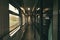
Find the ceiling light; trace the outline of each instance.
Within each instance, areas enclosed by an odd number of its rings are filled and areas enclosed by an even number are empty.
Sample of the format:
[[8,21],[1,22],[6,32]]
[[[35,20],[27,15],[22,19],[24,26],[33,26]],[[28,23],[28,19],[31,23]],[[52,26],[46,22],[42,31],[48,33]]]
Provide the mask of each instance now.
[[48,11],[49,9],[50,8],[45,8],[44,10],[43,8],[43,13]]
[[30,8],[27,9],[30,10]]
[[40,10],[40,8],[37,8],[37,10]]

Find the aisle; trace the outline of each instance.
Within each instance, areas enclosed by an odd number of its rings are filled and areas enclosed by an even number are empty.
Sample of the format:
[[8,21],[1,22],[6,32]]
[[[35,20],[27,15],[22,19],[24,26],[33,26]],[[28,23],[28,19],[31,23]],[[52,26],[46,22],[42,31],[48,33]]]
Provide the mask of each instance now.
[[32,26],[29,24],[27,27],[26,31],[23,38],[21,39],[24,40],[34,40],[34,32]]

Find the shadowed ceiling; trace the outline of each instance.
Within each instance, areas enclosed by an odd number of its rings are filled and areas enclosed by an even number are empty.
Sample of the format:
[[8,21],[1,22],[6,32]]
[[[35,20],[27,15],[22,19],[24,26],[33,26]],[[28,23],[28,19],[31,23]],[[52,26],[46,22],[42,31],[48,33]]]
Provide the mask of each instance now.
[[[36,7],[40,7],[41,5],[40,6],[41,0],[10,0],[8,1],[17,7],[25,6],[23,7],[27,8],[30,7],[31,8]],[[53,7],[52,6],[53,1],[51,0],[43,0],[42,4],[43,6],[43,8],[49,7]]]

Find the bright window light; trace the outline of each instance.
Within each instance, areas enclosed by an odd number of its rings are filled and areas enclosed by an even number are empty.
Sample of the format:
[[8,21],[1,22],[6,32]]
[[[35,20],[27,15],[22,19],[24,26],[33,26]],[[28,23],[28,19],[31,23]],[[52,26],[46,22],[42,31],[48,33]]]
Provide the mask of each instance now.
[[47,10],[51,10],[49,8],[45,8],[44,10],[43,8],[43,13],[49,11]]
[[[9,31],[12,31],[12,32],[9,33],[10,37],[12,37],[20,29],[20,26],[19,25],[20,25],[20,22],[19,22],[19,16],[17,16],[9,13]],[[15,30],[13,30],[14,28]],[[19,27],[18,26],[19,26]],[[17,27],[17,28],[16,28]],[[16,28],[16,29],[15,28]],[[12,31],[13,30],[13,31]]]
[[9,15],[9,29],[10,31],[17,27],[20,23],[19,22],[19,16],[14,15],[10,14]]
[[18,14],[19,14],[19,13],[18,9],[14,7],[10,4],[9,5],[9,10],[14,12]]

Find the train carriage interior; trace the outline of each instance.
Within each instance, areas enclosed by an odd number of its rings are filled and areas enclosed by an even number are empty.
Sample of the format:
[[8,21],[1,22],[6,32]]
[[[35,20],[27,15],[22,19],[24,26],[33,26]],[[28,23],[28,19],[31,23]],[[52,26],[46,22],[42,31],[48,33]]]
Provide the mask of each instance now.
[[0,40],[60,40],[59,38],[60,36],[59,32],[60,33],[59,29],[60,29],[59,25],[60,27],[59,23],[60,24],[58,21],[60,21],[59,14],[60,16],[59,12],[60,14],[59,10],[60,12],[60,7],[59,9],[60,6],[58,2],[60,2],[59,0],[1,0],[0,3]]

